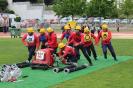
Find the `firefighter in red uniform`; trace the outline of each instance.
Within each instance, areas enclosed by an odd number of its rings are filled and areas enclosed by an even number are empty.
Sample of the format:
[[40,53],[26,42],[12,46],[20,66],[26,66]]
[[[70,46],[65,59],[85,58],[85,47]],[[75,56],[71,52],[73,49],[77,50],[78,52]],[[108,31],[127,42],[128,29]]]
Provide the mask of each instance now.
[[92,51],[94,59],[97,60],[97,56],[94,45],[93,46],[92,37],[95,41],[95,45],[97,43],[97,39],[95,35],[91,33],[88,27],[87,27],[84,29],[84,33],[81,38],[81,43],[82,41],[83,46],[86,50],[87,53],[90,54],[90,49]]
[[80,26],[76,26],[75,31],[74,33],[73,31],[73,33],[70,37],[71,40],[69,40],[68,44],[71,43],[72,43],[75,49],[77,56],[78,61],[80,58],[80,54],[79,50],[81,50],[83,54],[88,61],[91,66],[92,64],[92,62],[89,56],[86,51],[86,50],[83,46],[81,40],[81,36],[84,35],[80,32],[81,28]]
[[34,31],[32,27],[30,28],[28,28],[27,31],[28,33],[23,36],[22,41],[25,46],[28,47],[29,54],[28,61],[30,62],[32,58],[32,56],[36,55],[35,54],[35,50],[38,50],[40,44],[39,43],[39,37],[38,39],[37,35],[34,34]]
[[103,24],[102,26],[102,30],[99,32],[98,37],[98,41],[99,41],[101,37],[102,48],[105,60],[106,58],[107,60],[107,47],[111,53],[111,54],[116,62],[117,60],[116,55],[112,45],[111,42],[112,35],[111,31],[108,30],[108,25],[107,24]]
[[[63,39],[66,38],[68,42],[68,39],[70,41],[71,40],[70,37],[71,36],[73,32],[71,31],[71,27],[69,25],[65,25],[64,27],[65,31],[63,32],[60,40],[61,43]],[[72,43],[69,43],[69,46],[73,46]]]
[[48,29],[47,27],[48,37],[48,41],[45,45],[53,49],[55,51],[53,53],[57,54],[56,53],[58,45],[57,40],[57,36],[54,32],[54,31],[50,26]]
[[66,38],[68,41],[68,39],[70,36],[72,32],[71,33],[71,29],[69,25],[66,25],[64,26],[65,32],[63,32],[60,40],[61,43],[63,39]]
[[59,43],[58,48],[59,46],[60,50],[58,53],[59,57],[63,64],[68,64],[77,63],[77,59],[75,49],[73,47],[65,45],[64,43]]
[[48,40],[48,34],[47,34],[45,29],[43,28],[41,28],[39,32],[40,32],[39,39],[39,41],[41,45],[41,49],[47,48],[46,47],[45,43],[46,44]]

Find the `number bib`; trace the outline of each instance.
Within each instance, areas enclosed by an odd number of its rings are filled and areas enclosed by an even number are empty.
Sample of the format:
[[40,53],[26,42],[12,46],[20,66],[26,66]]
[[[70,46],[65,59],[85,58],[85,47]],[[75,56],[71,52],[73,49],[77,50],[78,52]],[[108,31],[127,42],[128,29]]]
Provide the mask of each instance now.
[[44,52],[40,50],[41,51],[37,51],[36,55],[36,59],[41,60],[45,59],[44,58],[44,56],[45,52]]
[[108,36],[108,32],[102,32],[102,39],[105,40]]
[[34,35],[30,36],[28,35],[26,39],[28,43],[33,43],[35,38],[34,39]]
[[87,42],[91,41],[91,35],[87,34],[85,34],[84,39],[86,42]]

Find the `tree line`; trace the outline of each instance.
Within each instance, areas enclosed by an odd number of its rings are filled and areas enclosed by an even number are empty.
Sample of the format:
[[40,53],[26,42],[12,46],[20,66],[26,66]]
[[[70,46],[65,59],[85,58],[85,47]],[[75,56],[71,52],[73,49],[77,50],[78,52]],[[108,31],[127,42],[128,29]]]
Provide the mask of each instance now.
[[54,4],[53,5],[53,9],[59,17],[60,16],[64,17],[67,16],[87,16],[98,17],[113,18],[124,18],[129,17],[133,18],[133,0],[125,0],[123,3],[119,4],[119,9],[117,6],[116,0],[92,0],[89,2],[86,1],[88,0],[55,0]]
[[[97,17],[114,18],[133,18],[133,0],[125,0],[123,3],[119,4],[119,9],[117,6],[116,0],[92,0],[89,2],[86,1],[88,0],[13,0],[14,2],[29,1],[33,3],[42,3],[44,2],[46,6],[52,5],[53,9],[56,13],[56,15],[63,17],[70,16],[88,16]],[[5,11],[8,5],[8,4],[6,0],[0,0],[0,12]]]

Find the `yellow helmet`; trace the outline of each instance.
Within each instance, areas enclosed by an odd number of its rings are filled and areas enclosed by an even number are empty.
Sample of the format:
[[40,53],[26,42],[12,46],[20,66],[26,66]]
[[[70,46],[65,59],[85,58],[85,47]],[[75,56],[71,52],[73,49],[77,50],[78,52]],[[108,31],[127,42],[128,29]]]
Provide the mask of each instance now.
[[59,43],[58,47],[61,49],[66,46],[65,45],[64,43],[63,43]]
[[81,30],[81,28],[78,24],[78,26],[76,26],[75,30]]
[[50,27],[48,29],[47,27],[47,32],[51,33],[51,32],[55,31]]
[[108,25],[107,24],[103,24],[102,27],[103,31],[104,30],[108,29]]
[[87,27],[84,28],[84,33],[90,32],[90,29]]
[[31,26],[30,28],[27,28],[27,32],[34,32],[34,30]]
[[67,30],[71,29],[69,25],[66,25],[65,24],[64,29]]
[[77,24],[77,22],[75,21],[70,21],[66,24],[68,25],[72,28],[76,28],[75,27]]
[[41,28],[39,32],[41,33],[45,33],[45,29],[43,28]]

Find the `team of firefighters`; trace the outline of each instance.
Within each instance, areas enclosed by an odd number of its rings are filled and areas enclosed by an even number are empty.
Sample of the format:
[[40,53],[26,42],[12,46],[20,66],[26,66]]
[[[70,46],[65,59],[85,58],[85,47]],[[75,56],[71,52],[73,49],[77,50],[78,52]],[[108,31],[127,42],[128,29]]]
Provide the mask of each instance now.
[[[116,55],[112,45],[111,42],[112,35],[110,30],[108,29],[108,25],[106,24],[101,25],[102,29],[97,36],[91,33],[90,29],[87,27],[85,27],[81,32],[81,28],[78,24],[74,29],[74,31],[72,30],[70,25],[66,25],[65,24],[64,29],[66,31],[62,32],[61,38],[60,38],[58,43],[57,39],[57,36],[53,29],[50,27],[46,29],[45,28],[41,28],[39,32],[40,33],[38,37],[34,32],[34,30],[32,27],[28,28],[27,29],[27,34],[24,35],[22,39],[22,41],[26,47],[27,47],[29,52],[28,61],[30,62],[32,58],[35,54],[35,53],[41,46],[41,49],[45,49],[49,48],[53,49],[53,53],[52,51],[51,54],[56,54],[62,62],[64,64],[73,63],[77,63],[79,60],[81,55],[80,51],[80,49],[83,54],[85,58],[86,58],[90,65],[91,67],[93,64],[91,58],[90,60],[91,53],[96,61],[98,59],[97,54],[94,45],[98,45],[99,41],[101,40],[103,55],[104,53],[104,58],[107,59],[107,47],[111,53],[111,54],[115,61],[117,61]],[[66,38],[67,42],[65,43],[63,43],[63,39]],[[57,48],[59,48],[59,50],[57,53]],[[94,43],[93,41],[94,39]]]

